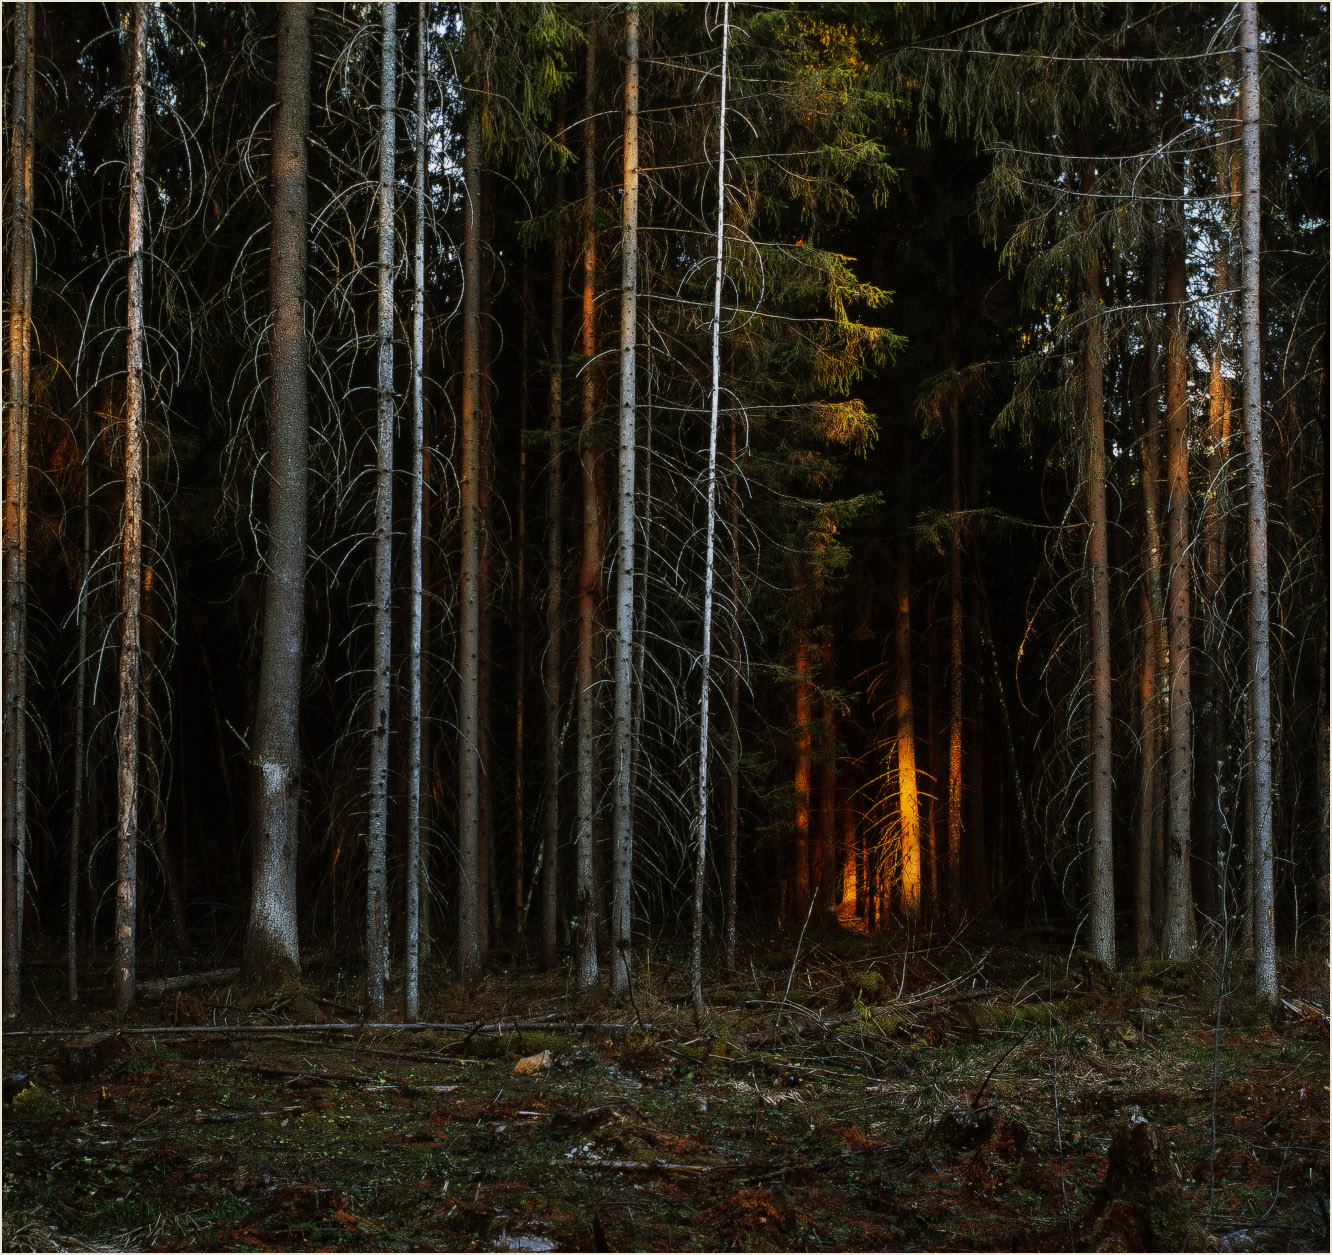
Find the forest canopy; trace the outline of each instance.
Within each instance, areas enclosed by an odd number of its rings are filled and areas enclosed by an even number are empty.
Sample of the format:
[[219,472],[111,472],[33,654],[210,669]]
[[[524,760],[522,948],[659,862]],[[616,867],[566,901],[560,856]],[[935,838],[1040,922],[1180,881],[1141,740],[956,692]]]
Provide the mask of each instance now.
[[1327,464],[1328,16],[1326,5],[402,4],[16,4],[4,6],[4,1009],[18,1014],[38,955],[66,966],[68,993],[134,1005],[141,969],[170,973],[202,952],[235,961],[256,988],[292,986],[316,954],[364,972],[362,1013],[418,1018],[421,967],[433,963],[472,989],[499,965],[540,964],[623,998],[647,938],[687,942],[700,1015],[710,969],[736,964],[737,940],[778,929],[1049,928],[1110,966],[1152,954],[1179,961],[1221,939],[1247,954],[1259,1001],[1277,1000],[1276,951],[1327,933],[1329,829]]

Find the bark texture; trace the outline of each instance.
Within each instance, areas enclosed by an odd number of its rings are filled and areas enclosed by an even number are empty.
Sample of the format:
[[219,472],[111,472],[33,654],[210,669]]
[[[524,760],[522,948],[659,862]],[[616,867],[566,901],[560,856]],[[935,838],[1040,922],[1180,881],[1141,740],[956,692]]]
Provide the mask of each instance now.
[[272,219],[269,278],[271,321],[269,401],[269,475],[267,579],[254,752],[255,819],[251,901],[243,967],[244,978],[253,985],[274,990],[299,977],[300,959],[297,920],[297,855],[300,838],[300,719],[303,655],[307,533],[308,432],[307,353],[304,331],[308,228],[307,157],[310,96],[310,10],[305,4],[282,4],[279,9],[272,170]]

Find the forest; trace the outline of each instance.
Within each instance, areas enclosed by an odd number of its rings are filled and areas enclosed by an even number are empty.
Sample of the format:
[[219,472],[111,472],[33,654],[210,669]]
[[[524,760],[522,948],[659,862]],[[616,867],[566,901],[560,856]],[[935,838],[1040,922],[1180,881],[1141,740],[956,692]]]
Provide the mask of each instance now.
[[[5,1247],[462,1249],[1326,1249],[1329,892],[1328,13],[1326,4],[128,3],[4,4],[3,986],[7,1122]],[[356,1138],[405,1145],[421,1190],[319,1174],[304,1147],[262,1172],[232,1143],[199,1169],[175,1109],[152,1104],[165,1076],[243,1142],[330,1123],[329,1102],[281,1106],[293,1083],[331,1087]],[[562,1204],[518,1222],[522,1153],[575,1140]],[[447,1168],[404,1122],[426,1092],[433,1126],[471,1130]],[[81,1216],[45,1181],[82,1137],[91,1176]],[[822,1198],[775,1161],[781,1142],[823,1170]],[[656,1220],[626,1218],[644,1173],[661,1183]],[[125,1179],[152,1172],[161,1205],[127,1204]],[[872,1092],[896,1115],[856,1117]]]

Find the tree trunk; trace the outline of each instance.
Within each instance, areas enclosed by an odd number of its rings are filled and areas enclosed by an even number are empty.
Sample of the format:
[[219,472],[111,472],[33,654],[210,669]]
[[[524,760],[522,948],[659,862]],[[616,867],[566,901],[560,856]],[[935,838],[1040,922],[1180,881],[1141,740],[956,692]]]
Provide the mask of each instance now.
[[839,895],[836,875],[837,861],[836,787],[837,775],[837,730],[836,721],[834,648],[829,626],[829,636],[823,641],[821,679],[823,692],[821,766],[819,816],[819,912],[826,926],[836,926]]
[[1248,617],[1250,742],[1253,748],[1254,882],[1253,904],[1256,997],[1260,1003],[1275,1007],[1279,994],[1276,967],[1273,872],[1272,763],[1266,486],[1262,439],[1261,332],[1259,292],[1260,206],[1260,106],[1258,64],[1259,38],[1257,4],[1248,0],[1241,5],[1241,55],[1242,191],[1241,195],[1242,273],[1241,324],[1248,493],[1249,613]]
[[1197,783],[1199,858],[1200,872],[1199,907],[1205,917],[1219,922],[1221,896],[1224,892],[1219,855],[1222,821],[1221,775],[1224,765],[1225,700],[1223,659],[1226,628],[1222,593],[1225,577],[1225,515],[1229,508],[1228,477],[1229,433],[1231,418],[1228,384],[1222,372],[1222,342],[1227,321],[1228,274],[1224,250],[1217,254],[1216,288],[1219,310],[1210,368],[1207,446],[1207,488],[1204,496],[1202,528],[1203,572],[1200,594],[1202,602],[1202,648],[1199,659]]
[[795,832],[794,905],[797,922],[805,918],[811,901],[810,852],[810,799],[812,766],[809,598],[806,575],[806,558],[801,554],[797,559],[795,591],[795,657],[794,730],[796,739],[794,771],[794,822]]
[[1196,938],[1191,883],[1191,796],[1193,779],[1191,737],[1189,509],[1187,431],[1188,427],[1185,245],[1181,228],[1173,229],[1168,248],[1165,293],[1167,308],[1166,384],[1167,539],[1169,560],[1166,602],[1169,645],[1169,695],[1166,893],[1162,946],[1164,957],[1177,960],[1189,957]]
[[297,906],[297,854],[300,836],[300,714],[303,665],[308,461],[307,355],[304,324],[307,261],[310,10],[305,4],[282,4],[279,14],[272,172],[272,223],[269,279],[271,316],[268,571],[254,749],[255,818],[251,901],[243,967],[244,978],[253,985],[275,991],[300,976]]
[[425,275],[425,225],[427,161],[426,111],[426,47],[429,29],[427,4],[418,3],[416,84],[415,151],[416,163],[412,346],[412,475],[409,532],[410,585],[408,639],[408,713],[406,851],[406,930],[404,952],[404,1021],[415,1021],[419,1015],[422,749],[422,668],[424,577],[425,408],[424,401]]
[[391,695],[393,442],[395,422],[393,316],[395,248],[394,219],[396,183],[396,4],[391,0],[383,6],[379,187],[378,356],[378,417],[374,548],[373,655],[371,679],[366,922],[366,1009],[372,1020],[383,1018],[388,939],[387,854],[390,704]]
[[480,449],[479,506],[480,528],[478,651],[479,854],[478,867],[481,960],[484,966],[499,930],[498,874],[495,841],[491,721],[493,682],[493,656],[492,641],[495,600],[493,514],[493,328],[491,305],[493,257],[489,244],[492,238],[492,172],[483,162],[481,175],[480,228],[481,250],[480,393]]
[[4,595],[3,652],[4,656],[3,819],[4,1015],[15,1016],[20,1008],[20,974],[25,893],[26,817],[26,517],[30,394],[29,361],[32,274],[31,241],[34,98],[33,53],[35,10],[30,2],[15,13],[11,116],[11,172],[12,204],[8,230],[11,243],[5,446],[3,571]]
[[463,309],[462,382],[460,413],[460,517],[459,700],[459,863],[458,958],[460,982],[470,991],[480,981],[482,960],[481,926],[483,905],[479,880],[481,758],[480,754],[479,661],[481,524],[480,501],[482,403],[481,398],[481,174],[482,114],[479,47],[473,24],[478,15],[476,6],[467,7],[467,61],[474,90],[469,94],[464,159]]
[[[562,579],[562,464],[561,449],[563,409],[564,291],[567,278],[563,224],[556,223],[551,288],[550,339],[549,424],[546,518],[547,603],[546,607],[545,696],[545,802],[543,844],[542,926],[542,963],[548,971],[557,964],[558,857],[559,817]],[[564,175],[561,169],[555,175],[554,196],[557,216],[564,205]],[[562,106],[558,110],[555,132],[558,144],[565,144]]]
[[79,1002],[78,958],[79,888],[88,811],[87,768],[87,691],[90,600],[89,579],[92,566],[91,503],[92,429],[85,400],[81,416],[84,457],[82,483],[82,542],[79,591],[77,606],[78,627],[75,683],[73,788],[70,822],[67,909],[66,925],[68,998],[71,1003]]
[[950,620],[948,759],[948,831],[947,843],[948,885],[947,900],[949,919],[958,920],[963,909],[962,882],[963,792],[963,700],[964,696],[961,549],[961,512],[962,508],[960,406],[954,394],[949,401],[950,470],[950,508],[953,516],[949,545],[949,598]]
[[575,942],[576,985],[582,990],[597,980],[595,848],[594,811],[597,768],[594,694],[596,638],[596,614],[601,562],[601,525],[598,486],[599,441],[595,430],[596,402],[594,359],[596,355],[595,297],[597,256],[594,211],[596,184],[596,15],[592,15],[586,54],[587,117],[584,134],[584,240],[581,351],[584,359],[582,393],[582,425],[579,454],[583,505],[582,554],[578,586],[577,699],[577,815],[575,911],[577,922]]
[[527,526],[526,505],[527,483],[527,430],[530,416],[528,386],[530,374],[531,306],[530,262],[525,254],[522,268],[521,305],[519,461],[517,499],[515,609],[516,654],[515,679],[514,759],[514,885],[515,923],[514,956],[521,956],[525,918],[525,732],[527,660],[527,562]]
[[[1091,688],[1089,743],[1090,804],[1090,844],[1088,874],[1089,947],[1093,956],[1112,967],[1116,960],[1112,814],[1112,732],[1110,630],[1110,605],[1103,382],[1100,264],[1094,260],[1084,268],[1082,296],[1085,332],[1083,363],[1087,450],[1088,536],[1085,560],[1089,597]],[[1094,192],[1090,142],[1084,141],[1081,186],[1082,194],[1090,199]]]
[[638,80],[639,8],[631,2],[625,10],[626,67],[623,157],[622,246],[618,495],[618,550],[616,572],[616,624],[614,665],[612,869],[611,890],[610,984],[612,995],[620,1001],[628,994],[631,957],[632,854],[633,850],[631,772],[633,717],[633,669],[635,498],[637,389],[636,378],[638,236]]
[[117,869],[113,984],[117,1014],[124,1015],[133,1007],[136,992],[137,864],[139,829],[139,749],[141,690],[142,541],[144,476],[144,265],[146,202],[146,151],[147,5],[136,2],[133,12],[129,154],[130,195],[128,229],[127,368],[124,434],[124,499],[121,544],[122,587],[117,740],[118,788]]
[[704,1013],[702,967],[702,946],[704,923],[704,895],[706,878],[713,601],[714,596],[717,475],[717,452],[721,382],[721,323],[725,225],[726,173],[726,121],[729,39],[729,3],[722,4],[722,49],[717,166],[717,216],[711,338],[711,387],[706,499],[707,520],[706,525],[702,628],[698,782],[695,834],[695,864],[692,932],[692,996],[696,1022],[701,1023]]
[[[911,651],[909,542],[905,531],[900,542],[896,582],[896,625],[895,632],[897,757],[901,854],[901,908],[906,919],[914,922],[919,918],[921,901],[920,813],[916,770]],[[952,880],[949,887],[951,914],[960,915],[962,909],[960,877]]]
[[740,596],[739,491],[737,418],[732,414],[730,426],[730,455],[731,469],[729,489],[730,571],[732,630],[732,655],[728,686],[728,700],[731,722],[728,749],[727,863],[724,935],[724,962],[728,972],[736,969],[739,821],[740,801],[740,761],[741,753],[740,720],[742,647],[740,632]]

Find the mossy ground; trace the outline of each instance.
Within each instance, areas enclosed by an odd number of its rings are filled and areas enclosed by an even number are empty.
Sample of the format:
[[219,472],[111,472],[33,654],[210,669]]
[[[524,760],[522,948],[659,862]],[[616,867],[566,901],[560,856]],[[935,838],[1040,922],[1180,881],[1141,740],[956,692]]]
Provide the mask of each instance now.
[[[440,972],[427,973],[422,1018],[459,1023],[552,1019],[518,1033],[406,1031],[138,1034],[105,1074],[74,1080],[60,1070],[59,1033],[113,1025],[108,1011],[30,1015],[13,1027],[53,1033],[6,1038],[4,1072],[30,1077],[4,1119],[4,1249],[687,1250],[1063,1249],[1097,1240],[1086,1226],[1115,1118],[1135,1105],[1158,1128],[1178,1170],[1181,1203],[1215,1235],[1262,1224],[1285,1249],[1327,1249],[1328,1045],[1326,1020],[1314,1014],[1259,1015],[1238,991],[1226,999],[1219,1042],[1214,1038],[1215,984],[1204,969],[1147,965],[1114,973],[1027,942],[997,942],[982,965],[980,943],[906,947],[900,937],[807,937],[802,952],[747,956],[697,1027],[689,1016],[682,951],[655,947],[639,966],[634,1008],[625,1014],[594,993],[574,998],[564,978],[508,969],[466,1003]],[[238,1005],[225,989],[143,1008],[138,1027],[163,1019],[262,1024],[347,1018],[348,979],[311,968],[299,1003]],[[1326,966],[1289,964],[1283,982],[1308,1003],[1327,1006]],[[552,1068],[515,1076],[516,1060],[548,1048]],[[942,1117],[989,1109],[984,1123]]]

